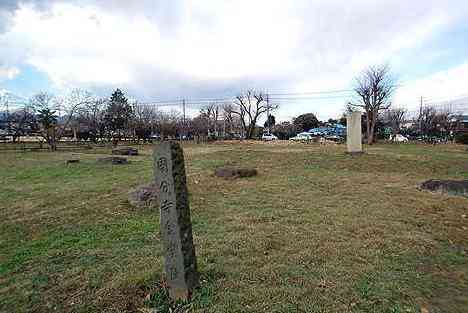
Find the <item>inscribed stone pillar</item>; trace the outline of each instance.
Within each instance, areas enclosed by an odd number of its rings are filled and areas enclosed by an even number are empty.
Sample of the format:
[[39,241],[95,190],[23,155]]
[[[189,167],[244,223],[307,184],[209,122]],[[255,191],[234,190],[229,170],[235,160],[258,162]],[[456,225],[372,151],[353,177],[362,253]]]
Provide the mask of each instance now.
[[361,119],[361,112],[352,112],[347,114],[347,152],[351,154],[359,154],[363,152],[362,147],[362,142]]
[[199,285],[199,279],[195,251],[193,243],[192,230],[184,161],[183,151],[180,145],[175,142],[163,142],[156,146],[154,153],[154,172],[156,185],[158,189],[158,195],[160,207],[160,226],[164,252],[165,262],[164,266],[166,279],[168,284],[170,297],[174,300],[186,300],[190,298],[193,289]]

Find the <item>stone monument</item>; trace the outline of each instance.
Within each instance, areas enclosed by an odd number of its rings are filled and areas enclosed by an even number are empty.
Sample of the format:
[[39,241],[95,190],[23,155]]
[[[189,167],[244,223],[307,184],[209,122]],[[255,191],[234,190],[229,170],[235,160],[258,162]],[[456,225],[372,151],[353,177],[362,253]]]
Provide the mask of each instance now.
[[189,299],[194,288],[199,285],[199,276],[197,270],[195,250],[193,243],[192,230],[185,171],[183,151],[180,145],[175,142],[164,142],[156,146],[154,153],[154,173],[160,208],[160,223],[161,235],[163,242],[165,261],[164,268],[170,296],[174,301],[179,300],[185,300]]
[[347,152],[350,154],[363,154],[362,145],[362,141],[361,118],[361,112],[351,112],[347,114]]

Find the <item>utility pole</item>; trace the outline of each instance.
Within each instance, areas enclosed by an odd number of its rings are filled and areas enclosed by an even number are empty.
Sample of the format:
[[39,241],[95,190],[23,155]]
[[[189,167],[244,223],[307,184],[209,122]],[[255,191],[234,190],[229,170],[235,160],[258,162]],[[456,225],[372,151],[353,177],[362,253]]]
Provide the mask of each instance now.
[[422,132],[422,119],[423,103],[423,98],[421,95],[420,100],[420,104],[419,121],[419,131],[421,135]]
[[186,135],[186,103],[184,98],[182,102],[183,108],[183,133],[185,137]]
[[6,122],[7,134],[10,135],[11,131],[11,124],[9,108],[9,102],[7,98],[5,105],[6,103]]
[[267,122],[268,128],[267,126],[268,135],[270,135],[270,108],[269,99],[269,95],[267,92],[266,96],[267,108]]

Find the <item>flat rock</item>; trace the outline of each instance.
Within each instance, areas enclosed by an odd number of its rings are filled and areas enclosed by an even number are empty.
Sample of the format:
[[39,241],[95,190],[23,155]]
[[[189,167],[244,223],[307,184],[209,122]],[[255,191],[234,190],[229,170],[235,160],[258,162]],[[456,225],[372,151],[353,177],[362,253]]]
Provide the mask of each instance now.
[[113,157],[103,157],[98,159],[97,161],[100,163],[108,163],[117,165],[120,164],[127,164],[130,162],[126,159],[128,158],[121,157],[117,157],[111,156]]
[[153,183],[149,183],[151,184],[142,185],[132,190],[128,194],[128,200],[131,205],[140,208],[144,208],[158,206],[158,202],[157,191],[156,185]]
[[127,147],[123,147],[121,148],[117,148],[112,150],[112,154],[115,155],[123,155],[134,156],[138,155],[138,149],[134,148]]
[[67,161],[66,159],[66,164],[78,163],[81,161],[78,159],[68,159]]
[[462,196],[468,197],[468,180],[442,180],[433,179],[426,181],[421,184],[421,189],[427,190],[435,192],[436,191],[453,195]]
[[246,168],[226,167],[220,167],[222,168],[217,168],[215,171],[215,176],[219,177],[228,178],[234,178],[249,177],[256,176],[257,174],[257,170],[253,168]]

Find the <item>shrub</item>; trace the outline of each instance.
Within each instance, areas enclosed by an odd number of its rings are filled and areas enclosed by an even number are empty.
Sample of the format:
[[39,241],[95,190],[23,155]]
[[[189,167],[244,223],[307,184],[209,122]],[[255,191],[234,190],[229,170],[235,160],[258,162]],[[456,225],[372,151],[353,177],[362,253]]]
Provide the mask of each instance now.
[[455,136],[455,141],[458,143],[464,144],[468,145],[468,133],[460,133]]

